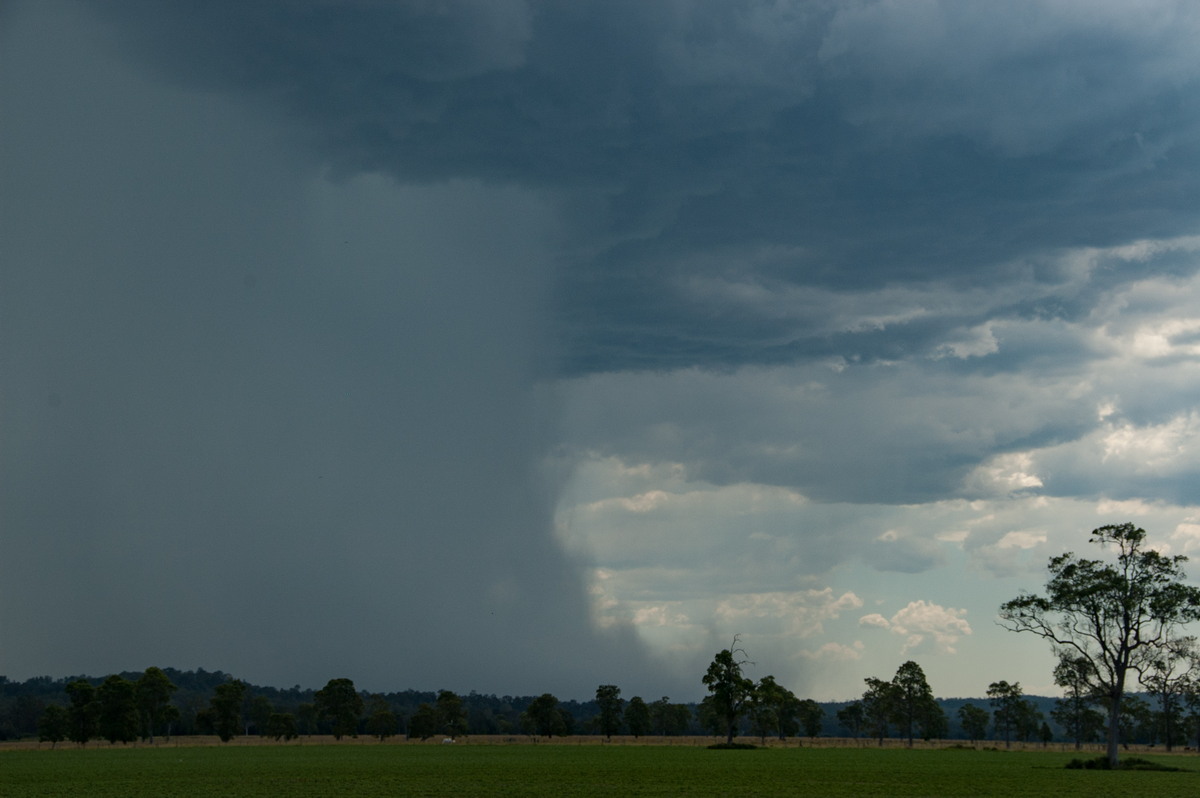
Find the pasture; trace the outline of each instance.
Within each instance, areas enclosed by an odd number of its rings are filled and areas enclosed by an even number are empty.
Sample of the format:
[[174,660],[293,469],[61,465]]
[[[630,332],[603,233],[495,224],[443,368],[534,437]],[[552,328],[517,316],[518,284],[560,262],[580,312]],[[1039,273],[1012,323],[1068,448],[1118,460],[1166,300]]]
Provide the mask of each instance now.
[[[490,745],[462,743],[454,745],[387,744],[100,747],[0,751],[0,793],[7,798],[63,796],[168,798],[172,796],[333,796],[557,796],[796,796],[1041,796],[1102,798],[1106,796],[1152,795],[1159,798],[1200,796],[1200,772],[1107,772],[1063,769],[1073,755],[1053,752],[941,749],[807,748],[771,748],[748,751],[720,751],[692,746],[640,745]],[[1180,767],[1200,766],[1200,757],[1164,756],[1149,758]]]

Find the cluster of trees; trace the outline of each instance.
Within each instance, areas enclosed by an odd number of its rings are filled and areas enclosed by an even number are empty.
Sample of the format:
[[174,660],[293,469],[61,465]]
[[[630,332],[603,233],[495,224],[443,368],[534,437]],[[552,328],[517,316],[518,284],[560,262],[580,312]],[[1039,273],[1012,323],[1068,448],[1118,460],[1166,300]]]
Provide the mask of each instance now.
[[949,724],[946,714],[934,696],[920,665],[910,660],[900,666],[890,682],[870,676],[865,679],[867,687],[861,699],[850,704],[838,711],[837,717],[857,738],[865,732],[878,739],[880,745],[893,727],[911,746],[916,736],[927,739],[947,737]]
[[172,694],[176,688],[160,668],[148,668],[138,680],[134,681],[112,674],[97,687],[82,678],[67,684],[65,690],[71,702],[66,707],[56,704],[46,707],[39,721],[39,738],[54,744],[67,739],[82,744],[96,737],[106,738],[111,743],[132,741],[140,737],[153,741],[156,730],[170,734],[170,724],[179,717],[178,709],[169,703]]
[[773,675],[767,675],[757,683],[744,675],[743,668],[750,662],[735,636],[733,644],[716,654],[702,680],[709,692],[697,710],[702,724],[715,734],[724,736],[730,744],[739,731],[742,718],[748,718],[755,733],[763,740],[769,735],[783,739],[797,734],[802,726],[808,736],[815,737],[821,732],[825,709],[811,699],[800,700],[788,689],[777,683]]

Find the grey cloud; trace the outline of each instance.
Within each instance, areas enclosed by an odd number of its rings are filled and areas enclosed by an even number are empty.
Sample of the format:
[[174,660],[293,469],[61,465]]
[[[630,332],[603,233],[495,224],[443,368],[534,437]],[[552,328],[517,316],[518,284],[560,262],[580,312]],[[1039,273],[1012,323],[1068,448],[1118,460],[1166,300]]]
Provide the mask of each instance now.
[[245,98],[182,93],[111,58],[71,6],[26,6],[3,42],[4,183],[3,289],[0,293],[4,397],[0,503],[6,555],[0,562],[0,615],[5,637],[0,670],[13,677],[168,666],[219,668],[262,683],[313,685],[346,674],[368,689],[446,688],[583,695],[598,682],[628,672],[651,690],[666,687],[629,632],[592,630],[582,579],[551,537],[552,489],[536,473],[549,428],[533,385],[545,354],[543,322],[550,256],[542,242],[550,216],[543,200],[519,189],[463,181],[412,189],[378,176],[326,182],[273,117],[238,104]]
[[720,484],[747,482],[788,486],[820,502],[903,503],[934,500],[960,494],[969,471],[992,454],[1041,441],[1078,437],[1095,424],[1094,413],[1081,419],[1079,398],[1063,395],[1055,385],[1006,374],[966,377],[934,361],[924,365],[856,366],[837,373],[828,368],[744,371],[734,376],[691,371],[665,375],[612,375],[583,378],[564,387],[566,441],[579,450],[616,454],[632,462],[680,462],[694,478]]
[[[851,291],[914,281],[990,286],[1006,284],[1013,261],[1034,261],[1059,248],[1176,234],[1195,223],[1197,116],[1190,98],[1200,70],[1190,52],[1194,15],[1185,4],[1165,4],[1135,13],[1119,4],[1095,12],[1036,3],[1019,15],[980,4],[927,4],[916,10],[875,5],[722,3],[684,7],[639,3],[503,4],[434,14],[423,4],[209,4],[186,12],[160,3],[97,6],[154,62],[181,80],[252,93],[301,121],[320,158],[346,173],[382,169],[403,180],[437,180],[458,176],[554,188],[563,207],[577,210],[575,242],[563,256],[559,305],[566,371],[786,362],[824,354],[835,345],[729,308],[701,311],[678,289],[684,277],[724,277],[737,267],[782,286],[837,286]],[[749,265],[745,255],[766,243],[795,251],[774,264]],[[706,264],[679,255],[715,250],[728,256]],[[1048,297],[1040,311],[1058,312]]]

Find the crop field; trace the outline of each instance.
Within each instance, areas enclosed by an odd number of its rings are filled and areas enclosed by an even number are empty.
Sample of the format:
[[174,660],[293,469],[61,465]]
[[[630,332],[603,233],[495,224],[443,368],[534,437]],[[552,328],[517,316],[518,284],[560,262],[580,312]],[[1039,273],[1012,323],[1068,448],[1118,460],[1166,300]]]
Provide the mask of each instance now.
[[[79,748],[0,751],[0,795],[10,798],[33,796],[145,797],[198,796],[412,796],[703,796],[1005,796],[1088,797],[1147,795],[1163,798],[1200,796],[1200,772],[1112,772],[1063,769],[1073,755],[1054,752],[840,748],[773,748],[754,750],[711,750],[701,747],[649,745],[312,745]],[[1177,767],[1200,767],[1200,756],[1147,757]]]

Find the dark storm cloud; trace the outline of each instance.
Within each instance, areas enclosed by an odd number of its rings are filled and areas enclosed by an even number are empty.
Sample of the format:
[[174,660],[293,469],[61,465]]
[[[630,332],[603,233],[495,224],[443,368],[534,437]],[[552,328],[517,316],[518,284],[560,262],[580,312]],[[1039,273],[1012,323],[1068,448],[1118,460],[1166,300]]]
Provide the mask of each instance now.
[[18,8],[4,42],[3,275],[0,310],[3,380],[0,528],[3,532],[0,671],[13,677],[142,668],[150,664],[219,668],[259,682],[314,685],[343,674],[372,689],[437,688],[583,694],[595,684],[627,671],[662,689],[627,632],[594,633],[582,581],[551,539],[553,498],[537,471],[547,428],[532,378],[541,369],[547,255],[540,243],[549,215],[544,203],[516,189],[457,182],[407,190],[379,177],[325,182],[291,128],[225,94],[181,92],[131,68],[94,36],[95,21],[68,5]]
[[[384,170],[407,182],[463,176],[556,189],[583,234],[563,257],[561,318],[568,371],[783,362],[817,356],[844,346],[797,326],[738,312],[734,306],[695,307],[680,285],[700,275],[773,286],[822,286],[854,291],[905,281],[984,286],[1008,281],[1014,262],[1033,262],[1060,248],[1174,235],[1194,224],[1198,176],[1197,67],[1189,55],[1196,18],[1188,6],[1162,4],[1134,13],[1118,4],[1091,13],[1072,6],[931,3],[912,10],[885,4],[631,3],[213,3],[190,6],[134,2],[98,5],[139,53],[186,85],[245,91],[305,121],[314,147],[339,171]],[[922,331],[898,329],[889,337],[855,341],[863,356],[888,358],[920,351]],[[767,246],[790,251],[769,264],[755,258]],[[688,254],[722,254],[700,262]]]
[[[5,666],[17,672],[203,664],[266,680],[316,682],[339,674],[350,650],[369,685],[582,691],[630,671],[658,678],[628,637],[593,632],[581,570],[550,536],[551,495],[532,474],[548,448],[641,464],[678,464],[691,481],[787,487],[776,526],[788,527],[793,499],[810,501],[829,548],[813,555],[814,534],[796,534],[798,570],[775,565],[774,589],[857,558],[880,571],[919,573],[941,561],[926,538],[883,535],[885,506],[1043,487],[1054,495],[1096,495],[1124,483],[1185,498],[1191,383],[1165,364],[1187,361],[1193,327],[1170,330],[1152,368],[1131,368],[1120,348],[1160,315],[1188,316],[1169,286],[1138,293],[1124,290],[1153,275],[1186,287],[1196,270],[1195,246],[1162,247],[1142,257],[1103,248],[1194,233],[1200,152],[1196,12],[1187,4],[464,2],[112,2],[2,4],[4,122],[2,491]],[[1117,395],[1121,410],[1098,422],[1096,407]],[[702,570],[680,568],[679,584],[705,584]],[[1147,426],[1160,450],[1130,445]],[[655,556],[689,545],[683,530]],[[1163,464],[1138,472],[1145,451]]]

